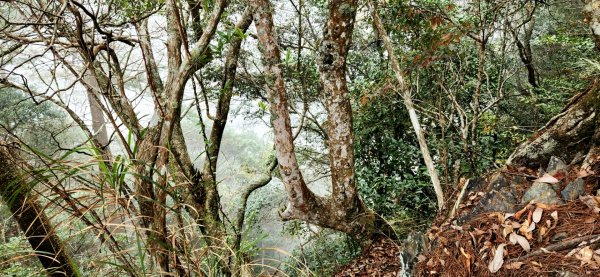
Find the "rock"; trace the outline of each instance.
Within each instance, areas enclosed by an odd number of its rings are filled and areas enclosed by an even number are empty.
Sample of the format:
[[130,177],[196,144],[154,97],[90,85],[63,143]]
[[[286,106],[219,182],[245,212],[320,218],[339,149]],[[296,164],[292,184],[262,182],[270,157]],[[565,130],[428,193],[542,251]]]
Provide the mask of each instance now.
[[411,232],[406,239],[402,241],[403,248],[399,255],[400,260],[402,269],[397,276],[406,277],[411,276],[412,269],[417,260],[417,256],[422,253],[423,253],[426,248],[427,244],[427,240],[424,234],[420,232]]
[[507,180],[501,172],[498,172],[491,176],[490,181],[490,185],[491,189],[496,190],[500,190],[505,187],[509,184]]
[[467,189],[467,192],[473,192],[478,191],[483,188],[483,187],[486,183],[484,179],[480,177],[477,177],[470,180],[469,181]]
[[552,156],[550,159],[549,163],[546,170],[547,173],[554,176],[555,175],[559,172],[563,171],[564,173],[567,169],[567,166],[565,162],[559,158]]
[[532,201],[534,201],[538,203],[542,203],[550,205],[562,204],[562,200],[557,196],[556,192],[551,185],[544,183],[538,182],[534,182],[532,186],[526,191],[522,198],[521,204],[526,204]]
[[515,206],[518,202],[515,196],[516,192],[514,189],[509,187],[499,191],[493,190],[486,194],[483,199],[481,199],[474,211],[481,213],[484,212],[488,212],[492,211],[497,212],[515,212]]
[[496,191],[492,191],[487,198],[481,201],[481,204],[484,212],[492,211],[501,212],[512,212],[515,210],[515,206],[518,202],[516,198],[514,189],[507,189],[509,190]]
[[513,187],[509,186],[499,191],[493,190],[485,194],[479,202],[475,206],[472,210],[462,214],[458,217],[456,221],[460,225],[470,220],[478,215],[482,213],[489,212],[505,212],[509,213],[516,212],[517,208],[518,201],[515,196],[517,193]]
[[585,184],[582,178],[577,178],[566,186],[562,191],[561,194],[562,198],[567,201],[570,201],[578,199],[579,197],[585,194]]
[[529,183],[525,177],[521,176],[515,176],[511,179],[510,184],[511,186],[520,185],[524,184]]

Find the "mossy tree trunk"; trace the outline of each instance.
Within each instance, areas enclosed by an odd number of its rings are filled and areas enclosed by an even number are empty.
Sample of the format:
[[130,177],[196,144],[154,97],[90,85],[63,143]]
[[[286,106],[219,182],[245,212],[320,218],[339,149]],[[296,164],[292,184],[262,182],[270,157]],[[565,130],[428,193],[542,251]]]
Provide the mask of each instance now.
[[520,145],[509,158],[508,164],[519,166],[526,166],[532,168],[537,168],[546,165],[552,156],[556,156],[568,162],[571,162],[579,158],[591,166],[598,162],[598,148],[600,145],[600,116],[598,115],[600,106],[600,83],[595,79],[588,89],[574,97],[561,113],[554,117],[550,122],[527,141]]
[[46,215],[43,208],[38,204],[34,196],[29,193],[31,189],[26,177],[21,171],[20,164],[24,163],[17,155],[15,146],[5,144],[0,141],[0,195],[9,208],[18,224],[20,229],[22,230],[39,260],[49,276],[80,276],[76,264],[68,252],[65,245],[55,232],[55,229]]

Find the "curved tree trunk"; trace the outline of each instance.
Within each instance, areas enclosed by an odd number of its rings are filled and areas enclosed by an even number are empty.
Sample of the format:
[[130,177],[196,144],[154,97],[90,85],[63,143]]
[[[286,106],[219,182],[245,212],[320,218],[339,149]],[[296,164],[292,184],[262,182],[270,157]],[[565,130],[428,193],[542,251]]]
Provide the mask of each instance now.
[[328,128],[329,167],[332,175],[332,195],[328,197],[321,197],[314,194],[306,185],[296,157],[287,100],[286,90],[279,48],[273,24],[272,7],[268,0],[254,0],[249,3],[255,8],[254,21],[262,55],[266,82],[265,89],[268,94],[272,124],[274,132],[276,153],[279,167],[288,197],[288,204],[281,216],[284,220],[299,219],[318,226],[329,228],[346,233],[356,239],[364,246],[369,244],[377,223],[375,214],[366,207],[358,194],[355,177],[353,142],[352,111],[346,79],[346,58],[351,41],[357,5],[356,1],[333,0],[328,3],[329,17],[326,24],[324,37],[320,50],[319,70],[325,94],[327,98]]
[[598,134],[600,117],[598,114],[600,106],[600,84],[595,79],[588,89],[574,97],[564,110],[550,121],[546,126],[541,129],[531,138],[517,148],[509,158],[508,164],[536,168],[547,164],[552,156],[556,156],[568,162],[572,161],[580,157],[586,157],[584,161],[593,162],[597,159],[598,148],[600,141],[600,134]]
[[29,193],[30,189],[26,181],[21,173],[19,164],[24,163],[18,157],[15,151],[15,146],[0,143],[0,195],[2,199],[9,207],[20,228],[24,233],[39,260],[49,276],[79,276],[77,266],[68,253],[64,244],[58,236],[43,209]]

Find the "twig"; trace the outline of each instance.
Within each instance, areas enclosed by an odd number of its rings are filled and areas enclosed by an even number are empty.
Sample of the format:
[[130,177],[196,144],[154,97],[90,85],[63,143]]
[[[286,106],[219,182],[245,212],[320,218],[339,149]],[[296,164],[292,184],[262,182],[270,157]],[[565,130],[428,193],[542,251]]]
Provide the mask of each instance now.
[[453,218],[461,203],[463,199],[467,189],[469,185],[470,179],[468,179],[463,186],[459,195],[456,201],[455,202],[453,207],[449,214],[448,218]]
[[[516,258],[510,260],[510,262],[515,262],[524,260],[528,258],[549,252],[553,252],[565,250],[574,248],[578,246],[589,245],[597,243],[600,243],[600,237],[599,233],[594,235],[590,235],[571,239],[559,242],[551,245],[547,247],[541,248],[537,250],[523,256]],[[584,243],[581,245],[579,244]]]

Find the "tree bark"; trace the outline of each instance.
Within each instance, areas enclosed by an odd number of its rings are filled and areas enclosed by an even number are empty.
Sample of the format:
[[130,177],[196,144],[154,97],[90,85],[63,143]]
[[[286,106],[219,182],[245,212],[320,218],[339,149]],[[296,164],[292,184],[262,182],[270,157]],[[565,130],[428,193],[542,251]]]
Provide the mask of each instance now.
[[268,95],[271,115],[271,123],[274,131],[276,154],[288,198],[288,205],[281,215],[284,220],[299,219],[309,223],[347,233],[361,242],[363,246],[368,245],[375,228],[376,217],[364,204],[357,193],[354,168],[352,113],[346,81],[346,56],[350,45],[356,10],[356,1],[346,1],[334,0],[329,2],[329,18],[326,24],[326,30],[320,53],[320,73],[325,92],[328,98],[327,105],[329,125],[328,133],[329,163],[332,174],[332,195],[328,197],[317,197],[306,185],[296,157],[292,134],[279,47],[273,25],[272,8],[268,0],[253,0],[249,3],[255,8],[254,19],[262,55],[266,82],[265,89]]
[[589,24],[595,43],[597,50],[600,50],[600,0],[585,0],[586,4],[583,11],[584,13],[584,17],[585,21]]
[[25,175],[21,171],[20,164],[25,163],[17,155],[15,145],[8,145],[3,142],[0,145],[0,195],[9,208],[42,265],[49,276],[79,276],[80,274],[74,261],[68,252],[64,243],[57,235],[53,226],[42,208],[33,196],[29,194],[30,188]]
[[584,156],[596,151],[599,141],[598,128],[599,130],[600,86],[598,80],[595,80],[587,90],[575,96],[563,111],[552,119],[546,126],[541,129],[531,138],[519,146],[509,157],[508,164],[533,168],[544,166],[549,162],[551,156],[556,156],[568,162],[572,160],[579,155]]

